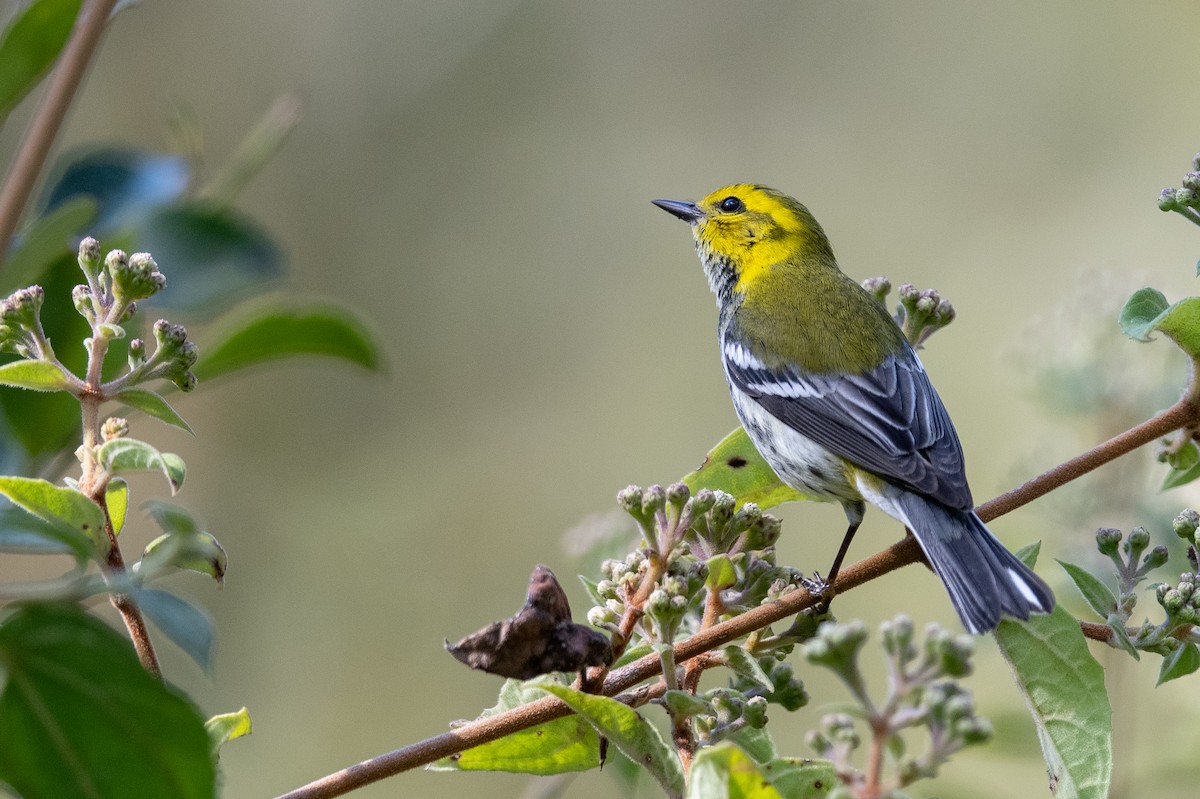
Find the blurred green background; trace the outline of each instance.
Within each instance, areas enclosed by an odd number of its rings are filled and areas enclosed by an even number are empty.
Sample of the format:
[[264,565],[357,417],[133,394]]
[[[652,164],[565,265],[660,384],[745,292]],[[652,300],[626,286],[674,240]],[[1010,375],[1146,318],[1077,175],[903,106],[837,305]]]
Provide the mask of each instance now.
[[[202,387],[177,403],[198,438],[156,425],[142,435],[187,459],[189,482],[180,498],[228,548],[231,563],[225,590],[182,576],[174,584],[209,608],[219,624],[219,650],[212,680],[163,642],[167,672],[211,714],[249,705],[255,733],[222,753],[226,798],[272,796],[343,766],[431,735],[493,703],[500,680],[461,668],[441,646],[519,607],[530,568],[541,561],[557,571],[581,616],[587,610],[565,534],[600,524],[624,484],[672,481],[696,466],[707,449],[735,425],[714,342],[715,310],[684,226],[648,204],[653,197],[694,199],[729,181],[761,181],[800,197],[823,223],[848,274],[937,287],[956,304],[960,319],[922,354],[963,438],[977,502],[989,498],[1169,402],[1185,372],[1164,341],[1149,347],[1124,340],[1113,322],[1128,290],[1153,283],[1173,298],[1192,291],[1200,231],[1154,206],[1159,188],[1176,184],[1200,144],[1200,72],[1194,68],[1200,10],[1194,2],[884,3],[239,2],[141,3],[118,16],[66,127],[62,147],[103,139],[163,149],[171,104],[190,105],[202,123],[209,164],[219,166],[273,98],[295,89],[305,98],[305,118],[284,149],[239,200],[287,249],[298,292],[332,296],[371,319],[389,367],[381,378],[338,364],[293,364]],[[1194,678],[1152,691],[1158,662],[1128,663],[1101,650],[1117,710],[1117,796],[1194,797],[1200,731]],[[1074,610],[1083,609],[1051,557],[1085,560],[1094,527],[1145,524],[1164,542],[1169,517],[1196,494],[1179,490],[1146,509],[1119,496],[1149,497],[1161,476],[1147,456],[998,521],[993,528],[1012,548],[1043,538],[1042,570]],[[994,745],[963,754],[915,796],[985,798],[1047,795],[1033,729],[991,641],[983,639],[973,689],[1001,735]],[[914,567],[838,600],[839,614],[875,623],[899,610],[957,627],[940,586]],[[836,506],[787,507],[782,558],[806,570],[827,567],[844,527]],[[412,773],[362,791],[356,796],[525,796],[527,777]],[[821,702],[772,721],[783,751],[799,755]],[[876,512],[853,547],[855,560],[894,541],[902,531]],[[571,797],[612,796],[612,778],[592,772],[569,786]],[[844,702],[840,688],[816,678],[809,688],[821,701]],[[10,153],[31,107],[28,102],[0,138]],[[159,481],[134,482],[136,500],[160,493]],[[1148,391],[1138,372],[1165,381],[1166,390]],[[127,532],[134,553],[150,524]]]

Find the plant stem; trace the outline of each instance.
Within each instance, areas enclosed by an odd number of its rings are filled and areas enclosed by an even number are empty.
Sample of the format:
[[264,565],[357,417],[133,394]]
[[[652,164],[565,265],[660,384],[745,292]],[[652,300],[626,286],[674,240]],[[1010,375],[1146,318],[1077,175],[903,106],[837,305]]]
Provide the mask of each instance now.
[[[549,697],[462,726],[457,729],[356,764],[278,797],[278,799],[326,799],[344,794],[359,787],[534,726],[569,715],[571,710],[557,698]],[[1200,423],[1200,410],[1187,398],[1141,424],[1048,471],[1017,488],[976,508],[978,515],[986,521],[997,518],[1105,464],[1179,428]],[[680,664],[817,604],[821,598],[801,589],[703,630],[675,645],[674,661]],[[835,588],[838,594],[922,559],[921,549],[911,535],[892,546],[840,571]],[[600,693],[611,697],[661,672],[662,662],[658,654],[652,653],[607,674]]]
[[95,51],[106,23],[118,0],[85,0],[72,32],[55,67],[16,154],[4,183],[0,188],[0,267],[6,258],[11,240],[73,98]]

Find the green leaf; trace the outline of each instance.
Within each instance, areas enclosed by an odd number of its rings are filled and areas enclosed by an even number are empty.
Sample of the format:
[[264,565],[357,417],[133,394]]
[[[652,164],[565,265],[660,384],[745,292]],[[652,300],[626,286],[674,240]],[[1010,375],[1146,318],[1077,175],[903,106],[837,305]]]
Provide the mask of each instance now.
[[211,674],[215,633],[212,621],[208,614],[185,600],[169,592],[157,589],[141,589],[134,594],[135,601],[146,617],[187,654],[207,673]]
[[215,715],[204,724],[210,740],[211,753],[214,760],[218,758],[220,750],[224,744],[232,740],[248,735],[252,732],[251,718],[246,707],[242,707],[239,711]]
[[1122,330],[1129,338],[1143,342],[1152,341],[1150,334],[1155,330],[1157,323],[1169,306],[1165,296],[1158,290],[1151,288],[1144,288],[1132,294],[1119,314],[1119,324]]
[[1036,725],[1051,784],[1056,785],[1055,799],[1107,799],[1112,773],[1112,733],[1111,712],[1102,669],[1090,653],[1077,621],[1060,606],[1050,614],[1033,616],[1027,623],[1005,618],[994,633],[1001,651],[1008,661]]
[[1191,482],[1200,477],[1200,449],[1193,440],[1188,440],[1178,451],[1168,455],[1168,461],[1170,468],[1159,490],[1166,490],[1184,485]]
[[700,749],[693,762],[690,774],[687,795],[688,799],[781,799],[781,793],[775,789],[760,771],[754,761],[734,744],[725,742]]
[[[599,766],[599,737],[593,727],[578,715],[570,715],[467,750],[429,765],[428,770],[496,771],[548,775],[590,770]],[[507,680],[502,688],[498,704],[480,715],[485,718],[527,703],[544,696],[543,686],[553,677],[547,677],[525,682]]]
[[165,423],[194,434],[187,422],[172,408],[162,396],[153,391],[137,388],[130,388],[118,392],[116,399],[131,407],[135,408]]
[[209,799],[215,795],[215,773],[203,721],[193,706],[143,669],[129,643],[107,625],[70,604],[25,605],[0,623],[0,660],[5,666],[7,682],[0,697],[0,779],[25,799],[56,799],[71,797]]
[[1172,305],[1157,322],[1156,328],[1170,338],[1192,358],[1200,356],[1200,297],[1189,297]]
[[1114,642],[1123,650],[1132,656],[1136,660],[1140,660],[1140,654],[1128,636],[1125,626],[1125,619],[1118,613],[1114,612],[1106,615],[1106,621],[1112,633]]
[[1184,642],[1162,660],[1156,687],[1194,672],[1200,667],[1200,650],[1194,642]]
[[37,283],[41,280],[47,269],[72,249],[72,240],[96,215],[96,204],[91,198],[79,197],[64,203],[30,223],[22,233],[15,248],[5,263],[3,273],[0,273],[0,295],[7,295],[13,290]]
[[707,564],[709,570],[706,580],[706,585],[709,590],[721,590],[736,584],[737,576],[732,563],[728,555],[722,552],[708,559]]
[[165,289],[154,297],[152,305],[200,313],[208,313],[265,288],[283,276],[284,257],[272,239],[253,221],[229,208],[217,208],[208,203],[185,202],[156,208],[140,222],[133,233],[138,248],[152,253],[159,264],[169,265],[168,282]]
[[23,554],[71,554],[80,562],[86,560],[92,550],[90,543],[86,538],[73,534],[66,536],[54,525],[10,504],[6,499],[0,502],[0,552]]
[[663,740],[658,730],[632,708],[611,698],[579,692],[562,685],[545,685],[543,689],[558,697],[595,728],[598,733],[608,739],[630,759],[642,765],[659,783],[670,796],[681,796],[684,789],[684,778],[681,764],[675,752]]
[[687,691],[673,689],[665,691],[660,701],[673,717],[684,716],[692,716],[712,713],[712,707],[708,703]]
[[37,391],[62,391],[68,388],[69,384],[61,369],[56,365],[47,361],[21,359],[0,366],[0,385],[22,388]]
[[700,468],[681,479],[694,494],[702,488],[725,491],[738,499],[738,507],[747,502],[754,502],[765,510],[784,502],[805,500],[824,501],[820,498],[806,495],[783,484],[755,447],[743,429],[738,427],[710,450]]
[[38,82],[54,62],[67,40],[80,9],[81,0],[35,0],[12,22],[0,40],[0,123],[12,109]]
[[1020,561],[1033,570],[1036,565],[1037,560],[1040,554],[1041,540],[1026,545],[1017,550],[1014,554]]
[[325,304],[313,304],[301,307],[284,307],[277,302],[257,310],[253,315],[215,323],[212,327],[223,331],[222,336],[216,343],[202,346],[200,359],[193,370],[199,380],[207,380],[247,367],[292,356],[319,355],[343,359],[373,371],[381,369],[380,356],[371,335],[361,321],[346,310]]
[[745,726],[726,738],[736,744],[757,763],[761,766],[778,758],[775,745],[766,727],[756,727]]
[[185,478],[186,468],[180,457],[170,453],[162,453],[146,442],[128,438],[118,438],[101,444],[96,450],[96,458],[109,474],[142,470],[157,470],[162,472],[167,479],[172,495],[177,494]]
[[147,570],[153,572],[159,569],[161,564],[166,564],[207,575],[213,578],[220,588],[227,569],[227,554],[216,538],[209,533],[198,530],[190,533],[167,533],[156,538],[147,545],[143,553],[142,562]]
[[120,478],[110,480],[106,489],[105,503],[108,509],[110,519],[114,529],[114,534],[119,535],[123,528],[127,517],[129,492],[127,482]]
[[735,744],[724,742],[713,746],[702,748],[696,755],[690,775],[687,797],[691,799],[776,799],[783,797],[790,799],[818,799],[828,796],[839,783],[833,764],[827,761],[792,758],[777,758],[759,765]]
[[779,758],[759,766],[760,771],[772,785],[785,797],[801,799],[820,799],[829,795],[839,783],[834,764],[830,761],[799,758]]
[[49,523],[67,545],[81,557],[100,551],[106,543],[104,531],[104,515],[99,506],[75,489],[56,486],[45,480],[12,476],[0,476],[0,493],[6,496],[15,504],[37,517]]
[[773,683],[754,656],[741,646],[735,645],[729,645],[722,650],[729,668],[737,674],[761,686],[768,692],[773,692],[775,688]]
[[1059,564],[1069,575],[1085,600],[1095,613],[1102,618],[1106,618],[1117,609],[1117,600],[1111,589],[1095,576],[1080,566],[1058,559]]
[[150,500],[143,504],[142,509],[166,532],[193,534],[199,531],[197,524],[189,513],[184,509],[176,505],[159,500]]

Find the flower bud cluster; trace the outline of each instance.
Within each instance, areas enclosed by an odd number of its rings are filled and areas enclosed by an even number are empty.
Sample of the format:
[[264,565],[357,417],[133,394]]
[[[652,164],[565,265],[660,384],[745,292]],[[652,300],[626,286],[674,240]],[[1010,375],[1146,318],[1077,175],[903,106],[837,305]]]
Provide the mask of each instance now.
[[747,696],[760,696],[766,701],[772,704],[777,704],[789,711],[794,711],[808,704],[809,696],[802,681],[795,676],[793,665],[789,661],[778,659],[774,653],[763,657],[756,658],[757,663],[772,684],[772,688],[768,691],[758,682],[743,674],[734,674],[730,681],[730,688]]
[[881,276],[864,279],[861,284],[864,289],[878,300],[880,304],[886,306],[886,298],[890,294],[892,287],[891,281],[887,277]]
[[110,417],[105,420],[101,427],[101,436],[104,441],[110,441],[128,436],[130,428],[127,419],[120,417]]
[[[899,616],[881,625],[882,646],[888,660],[888,696],[878,705],[870,700],[857,660],[866,638],[866,628],[860,623],[821,625],[817,638],[804,646],[809,661],[830,668],[847,684],[862,708],[874,746],[896,751],[905,751],[900,735],[907,728],[924,727],[931,745],[918,757],[904,757],[897,762],[895,782],[902,787],[924,777],[933,776],[950,755],[964,747],[986,741],[993,734],[989,722],[976,716],[971,694],[954,680],[970,673],[973,642],[969,636],[952,634],[936,625],[927,626],[922,642],[915,641],[913,623],[907,617]],[[852,714],[838,713],[823,716],[819,729],[808,734],[807,741],[820,755],[833,761],[849,786],[861,785],[866,778],[849,761],[862,742]]]
[[1180,575],[1178,583],[1173,586],[1166,584],[1156,585],[1156,598],[1167,614],[1167,627],[1172,630],[1184,625],[1193,625],[1200,622],[1200,592],[1197,585],[1198,575],[1192,572],[1185,572]]
[[1192,159],[1192,169],[1183,176],[1180,188],[1166,188],[1161,191],[1158,200],[1158,207],[1164,211],[1174,211],[1189,214],[1200,208],[1200,153]]
[[710,710],[695,715],[694,720],[700,746],[711,745],[744,728],[760,729],[766,725],[768,700],[761,696],[748,696],[740,691],[724,688],[717,688],[704,693],[704,699]]
[[644,609],[655,628],[656,640],[664,642],[674,641],[676,632],[687,622],[694,622],[698,617],[699,606],[703,599],[703,591],[708,574],[707,564],[685,556],[672,559],[668,572],[649,596]]
[[942,298],[936,289],[917,290],[912,284],[905,283],[898,288],[899,302],[895,318],[909,342],[918,347],[934,333],[950,324],[956,318],[956,311],[950,302]]
[[0,301],[0,352],[13,352],[24,358],[33,359],[43,357],[48,348],[48,342],[43,331],[40,319],[40,311],[44,301],[44,290],[39,286],[35,285],[27,288],[19,289]]
[[736,509],[736,499],[726,492],[701,489],[693,500],[691,531],[702,545],[704,552],[734,554],[768,549],[774,546],[781,532],[781,522],[777,517],[762,512],[758,505],[746,502],[740,509]]

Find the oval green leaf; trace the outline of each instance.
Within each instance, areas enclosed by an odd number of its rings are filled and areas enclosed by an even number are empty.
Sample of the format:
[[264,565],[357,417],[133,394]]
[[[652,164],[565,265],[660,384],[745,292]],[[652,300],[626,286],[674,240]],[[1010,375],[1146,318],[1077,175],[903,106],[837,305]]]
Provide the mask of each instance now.
[[[427,769],[437,771],[495,771],[531,774],[544,776],[590,770],[599,766],[599,737],[593,727],[579,716],[573,714],[467,750],[429,765]],[[482,719],[528,703],[544,696],[543,686],[553,678],[545,677],[526,682],[507,680],[502,687],[497,705],[481,713]]]
[[710,450],[700,468],[681,479],[691,490],[693,494],[703,488],[726,491],[737,499],[738,507],[747,502],[756,503],[764,510],[787,501],[822,500],[804,494],[785,485],[761,456],[743,428],[738,427]]
[[1056,785],[1056,799],[1107,799],[1112,778],[1112,719],[1103,670],[1090,653],[1077,621],[1059,605],[1051,614],[1034,616],[1026,623],[1005,618],[994,633],[1001,652],[1008,661],[1035,723],[1051,783]]
[[1165,658],[1161,665],[1156,687],[1170,681],[1194,673],[1200,666],[1200,650],[1194,642],[1184,642]]
[[135,601],[146,617],[174,643],[193,659],[206,673],[211,674],[215,632],[213,622],[206,612],[174,594],[158,589],[140,589],[134,595]]
[[1189,297],[1172,305],[1157,322],[1156,329],[1169,337],[1186,353],[1193,358],[1200,357],[1200,297]]
[[157,571],[163,563],[210,576],[221,586],[227,569],[227,554],[216,538],[207,532],[196,531],[191,533],[168,533],[158,537],[149,543],[143,552],[142,561],[152,571]]
[[70,385],[61,368],[47,361],[22,359],[0,366],[0,385],[45,392],[66,390]]
[[252,731],[252,725],[250,716],[246,707],[242,707],[239,711],[215,715],[204,724],[209,737],[211,748],[211,753],[214,759],[218,759],[220,750],[225,743],[238,738],[249,735]]
[[127,483],[123,479],[115,478],[110,480],[106,490],[105,503],[108,509],[110,519],[114,529],[114,534],[119,535],[125,523],[127,517],[129,492]]
[[103,551],[105,542],[103,510],[76,489],[61,487],[40,479],[3,475],[0,479],[0,493],[6,496],[15,504],[53,526],[72,549],[79,553]]
[[566,686],[549,684],[542,687],[563,701],[633,761],[642,765],[659,783],[669,796],[681,796],[684,789],[684,778],[681,764],[675,752],[663,740],[658,730],[631,707],[611,698],[576,691]]
[[1098,616],[1105,619],[1117,610],[1117,599],[1110,589],[1098,578],[1083,568],[1071,563],[1059,560],[1059,564],[1068,574],[1087,603]]
[[103,797],[107,799],[137,799],[168,796],[183,799],[211,799],[215,794],[215,771],[202,718],[190,703],[143,669],[128,641],[107,625],[68,603],[23,606],[0,624],[0,656],[8,676],[0,700],[0,779],[26,799],[58,797]]
[[199,380],[207,380],[244,368],[266,362],[303,355],[318,355],[342,359],[374,371],[381,369],[380,357],[372,337],[363,323],[349,311],[326,304],[315,304],[299,307],[285,307],[276,302],[249,315],[216,322],[213,327],[224,332],[217,342],[201,346],[201,358],[193,370]]
[[1147,342],[1152,340],[1150,335],[1154,330],[1157,323],[1169,306],[1165,297],[1158,289],[1144,288],[1132,294],[1119,314],[1119,324],[1123,332],[1130,338],[1138,341]]
[[688,799],[728,799],[733,796],[742,799],[782,799],[782,795],[766,778],[751,758],[734,744],[725,742],[702,748],[696,755],[690,772],[687,795]]
[[0,39],[0,123],[12,109],[39,81],[52,65],[65,44],[81,7],[81,0],[36,0],[17,16]]
[[186,469],[182,459],[171,453],[162,453],[148,443],[136,439],[120,438],[105,443],[96,448],[96,458],[109,474],[117,474],[123,472],[145,470],[157,470],[162,472],[167,479],[172,495],[176,494],[184,481]]
[[79,562],[86,560],[92,551],[91,543],[87,538],[72,531],[66,534],[57,526],[10,504],[6,501],[0,501],[0,552],[23,554],[47,554],[51,555],[70,554]]
[[153,391],[137,388],[132,388],[119,391],[115,398],[124,404],[142,411],[151,416],[169,425],[174,426],[194,435],[193,431],[187,423],[169,404],[162,396]]

